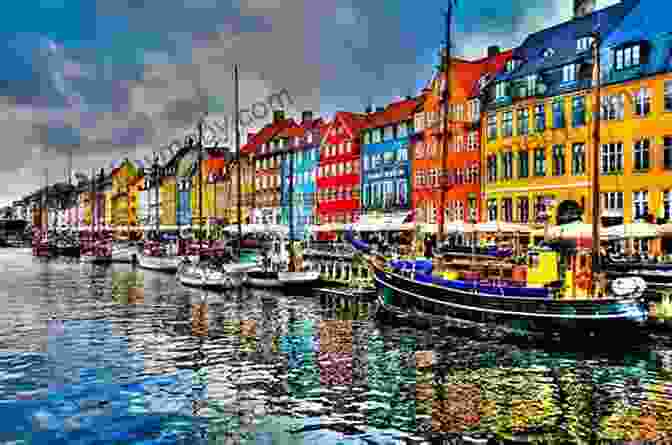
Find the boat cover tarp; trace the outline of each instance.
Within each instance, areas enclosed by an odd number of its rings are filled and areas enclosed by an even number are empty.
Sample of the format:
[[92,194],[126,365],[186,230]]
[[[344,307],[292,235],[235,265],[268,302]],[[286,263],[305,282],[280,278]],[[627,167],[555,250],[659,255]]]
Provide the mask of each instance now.
[[541,288],[517,287],[513,286],[482,286],[478,281],[449,280],[429,274],[423,273],[416,273],[415,280],[423,283],[434,284],[440,286],[456,289],[465,290],[473,290],[475,287],[479,292],[489,294],[493,296],[514,297],[550,298],[549,289]]

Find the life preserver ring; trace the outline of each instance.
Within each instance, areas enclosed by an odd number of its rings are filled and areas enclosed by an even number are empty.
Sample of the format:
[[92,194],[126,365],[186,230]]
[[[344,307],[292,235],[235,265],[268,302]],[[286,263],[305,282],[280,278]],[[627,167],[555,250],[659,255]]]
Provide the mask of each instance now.
[[580,288],[581,289],[586,290],[588,289],[590,285],[591,279],[590,273],[586,272],[581,272],[576,275],[576,276],[574,280],[576,287]]
[[622,277],[614,280],[611,284],[611,288],[612,292],[618,296],[634,295],[643,293],[646,288],[646,282],[640,277]]

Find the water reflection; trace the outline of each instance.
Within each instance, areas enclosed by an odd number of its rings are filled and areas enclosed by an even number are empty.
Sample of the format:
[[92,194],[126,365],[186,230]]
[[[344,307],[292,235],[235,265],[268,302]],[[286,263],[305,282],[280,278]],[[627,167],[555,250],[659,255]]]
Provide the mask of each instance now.
[[51,442],[116,440],[123,443],[225,442],[309,443],[422,441],[434,437],[488,436],[532,439],[545,443],[594,443],[601,440],[665,442],[672,434],[672,340],[663,328],[651,333],[644,343],[616,341],[589,350],[584,342],[574,344],[550,343],[524,338],[506,338],[488,328],[461,328],[450,325],[419,329],[411,325],[379,324],[372,319],[373,305],[369,300],[347,301],[341,298],[286,295],[271,291],[240,289],[220,293],[184,288],[170,275],[134,269],[128,265],[94,266],[55,261],[30,261],[18,254],[16,260],[0,254],[5,273],[0,280],[8,289],[1,321],[3,354],[0,363],[1,412],[18,432],[1,440],[17,440],[28,430]]

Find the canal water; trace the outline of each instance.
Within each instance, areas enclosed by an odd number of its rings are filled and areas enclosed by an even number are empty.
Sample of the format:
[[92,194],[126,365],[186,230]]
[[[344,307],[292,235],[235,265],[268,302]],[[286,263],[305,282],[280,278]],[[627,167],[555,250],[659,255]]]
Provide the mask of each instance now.
[[271,444],[330,444],[461,443],[469,437],[549,443],[668,443],[672,435],[672,331],[658,330],[639,339],[617,338],[598,344],[579,338],[570,342],[544,341],[461,324],[421,327],[411,323],[374,321],[372,303],[331,300],[309,295],[287,295],[268,290],[239,290],[221,294],[181,287],[172,275],[134,269],[129,265],[94,266],[61,260],[45,261],[31,257],[31,250],[1,249],[0,260],[0,443],[61,444],[211,444],[222,443]]

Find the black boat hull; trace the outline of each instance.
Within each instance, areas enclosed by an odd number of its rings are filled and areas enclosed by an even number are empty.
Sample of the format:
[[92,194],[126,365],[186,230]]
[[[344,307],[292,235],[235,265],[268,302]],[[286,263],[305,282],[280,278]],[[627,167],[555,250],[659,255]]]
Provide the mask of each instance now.
[[573,300],[558,300],[554,299],[505,297],[480,293],[478,291],[454,289],[416,281],[398,274],[381,269],[372,262],[371,266],[373,270],[380,308],[390,312],[404,312],[408,314],[427,314],[433,316],[448,317],[476,322],[501,324],[517,329],[532,331],[559,332],[569,331],[580,332],[598,332],[638,328],[644,326],[647,316],[647,308],[642,298],[633,299]]

